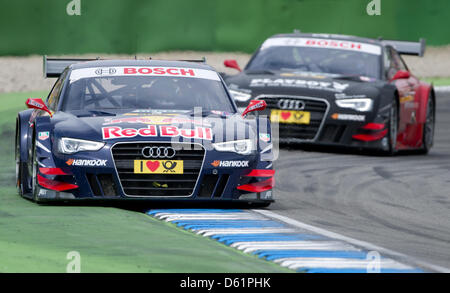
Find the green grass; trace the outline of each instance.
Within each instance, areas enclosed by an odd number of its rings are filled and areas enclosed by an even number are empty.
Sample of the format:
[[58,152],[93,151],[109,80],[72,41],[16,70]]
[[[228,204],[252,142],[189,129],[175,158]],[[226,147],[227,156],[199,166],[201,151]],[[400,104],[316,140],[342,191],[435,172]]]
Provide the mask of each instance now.
[[14,136],[15,118],[18,111],[25,109],[24,102],[28,97],[45,97],[45,92],[0,94],[0,132],[2,136],[0,142],[0,272],[65,272],[69,261],[65,258],[70,251],[77,251],[81,255],[81,272],[230,272],[293,272],[275,264],[241,252],[210,239],[179,229],[174,225],[154,219],[145,214],[116,208],[92,206],[41,206],[17,196],[14,184]]
[[423,78],[421,79],[429,83],[433,83],[434,86],[450,86],[450,77],[433,77],[429,78]]

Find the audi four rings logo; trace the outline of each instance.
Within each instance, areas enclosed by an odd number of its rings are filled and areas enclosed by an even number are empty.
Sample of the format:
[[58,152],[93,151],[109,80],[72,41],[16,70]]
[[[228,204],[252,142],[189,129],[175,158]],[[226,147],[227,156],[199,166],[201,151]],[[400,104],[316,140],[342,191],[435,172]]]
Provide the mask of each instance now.
[[303,101],[290,99],[280,99],[277,104],[280,109],[289,110],[302,110],[305,108],[305,104]]
[[154,147],[147,146],[143,148],[141,152],[144,157],[147,158],[165,158],[169,159],[173,158],[176,154],[176,151],[171,147],[158,147],[154,146]]

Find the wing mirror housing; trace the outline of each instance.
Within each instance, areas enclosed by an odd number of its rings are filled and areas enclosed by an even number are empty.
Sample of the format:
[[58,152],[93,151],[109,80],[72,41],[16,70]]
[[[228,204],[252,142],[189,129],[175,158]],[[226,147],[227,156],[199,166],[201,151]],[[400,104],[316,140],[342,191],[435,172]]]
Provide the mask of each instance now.
[[249,104],[242,114],[242,117],[246,117],[247,114],[251,112],[258,111],[262,111],[266,109],[267,105],[266,101],[262,100],[251,100]]
[[28,98],[26,102],[27,107],[31,109],[36,109],[41,110],[47,112],[52,118],[52,114],[51,112],[45,104],[42,99],[38,98]]
[[236,60],[232,59],[228,59],[224,61],[224,66],[226,67],[235,69],[239,71],[240,72],[242,71]]
[[390,81],[392,82],[392,81],[400,79],[407,79],[411,77],[411,75],[409,71],[404,70],[400,70],[398,71],[397,71],[395,75],[394,75]]

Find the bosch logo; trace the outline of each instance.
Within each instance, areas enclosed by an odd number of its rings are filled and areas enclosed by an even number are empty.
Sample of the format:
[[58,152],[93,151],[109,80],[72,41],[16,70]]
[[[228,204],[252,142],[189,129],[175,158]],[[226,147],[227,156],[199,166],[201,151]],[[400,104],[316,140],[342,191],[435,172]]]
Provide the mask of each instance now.
[[305,104],[304,102],[300,100],[286,99],[280,99],[277,104],[277,105],[280,109],[287,110],[302,110],[305,108]]
[[147,146],[142,149],[141,154],[146,158],[165,158],[169,159],[173,158],[176,154],[176,151],[171,147],[158,147],[154,146],[154,147]]
[[95,74],[100,75],[111,75],[116,73],[117,72],[115,68],[100,68],[96,70],[95,69]]

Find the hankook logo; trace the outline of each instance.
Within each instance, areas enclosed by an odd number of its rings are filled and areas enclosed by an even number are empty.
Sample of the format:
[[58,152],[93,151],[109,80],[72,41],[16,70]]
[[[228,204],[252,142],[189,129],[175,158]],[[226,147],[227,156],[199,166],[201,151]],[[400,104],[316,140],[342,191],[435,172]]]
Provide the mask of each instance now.
[[287,110],[302,110],[305,108],[305,104],[304,102],[300,100],[288,99],[280,99],[277,104],[280,109]]
[[176,151],[171,147],[157,147],[155,146],[151,147],[149,146],[145,146],[141,151],[142,155],[146,158],[165,158],[169,159],[173,158],[176,154]]

